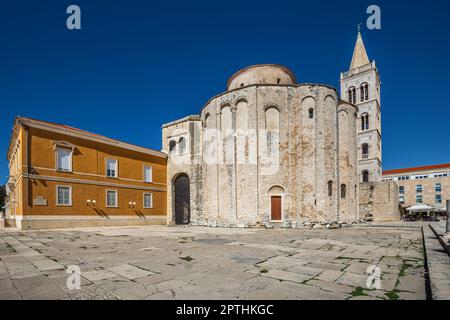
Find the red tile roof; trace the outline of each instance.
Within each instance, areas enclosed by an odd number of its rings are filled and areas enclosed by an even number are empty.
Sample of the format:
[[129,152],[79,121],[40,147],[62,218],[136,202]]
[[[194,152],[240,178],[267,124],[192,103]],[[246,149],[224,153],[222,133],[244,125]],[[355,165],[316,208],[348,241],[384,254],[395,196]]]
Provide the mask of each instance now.
[[383,175],[389,175],[403,173],[413,172],[430,170],[439,169],[450,168],[450,163],[446,164],[440,164],[436,165],[424,166],[408,168],[399,169],[387,170],[383,171]]
[[[91,137],[96,138],[112,141],[119,143],[122,143],[131,146],[140,148],[151,151],[151,152],[155,152],[155,154],[161,154],[162,156],[166,156],[160,151],[140,146],[119,140],[115,139],[109,138],[105,136],[94,133],[80,129],[66,125],[47,121],[41,120],[36,119],[28,117],[17,117],[15,121],[21,123],[21,120],[25,120],[24,121],[28,120],[39,123],[51,125],[59,127],[63,129],[68,130],[75,131]],[[8,159],[9,161],[10,152],[8,152],[7,160]],[[11,148],[11,141],[10,143],[10,150]],[[12,138],[11,136],[11,140],[12,142]]]

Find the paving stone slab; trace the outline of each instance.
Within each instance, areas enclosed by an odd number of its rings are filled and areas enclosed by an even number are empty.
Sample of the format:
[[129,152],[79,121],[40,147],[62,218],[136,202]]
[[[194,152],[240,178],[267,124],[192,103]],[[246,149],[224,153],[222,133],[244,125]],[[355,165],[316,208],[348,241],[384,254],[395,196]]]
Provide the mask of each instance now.
[[23,298],[29,300],[56,300],[66,298],[67,294],[57,286],[54,282],[50,280],[45,276],[38,276],[22,279],[18,279],[14,280],[14,283]]
[[303,282],[312,278],[312,276],[304,274],[300,274],[281,270],[274,269],[262,274],[261,275],[261,276],[273,278],[280,280],[286,281],[290,281],[299,283],[303,283]]
[[329,270],[325,270],[316,277],[315,279],[325,281],[332,282],[336,281],[339,277],[343,275],[343,272],[341,271]]
[[129,264],[120,264],[107,268],[107,269],[115,273],[128,279],[133,280],[137,278],[143,277],[154,274],[154,272],[151,272],[137,267]]
[[93,270],[89,271],[82,271],[80,275],[88,280],[93,282],[101,280],[113,278],[117,277],[117,274],[107,270]]

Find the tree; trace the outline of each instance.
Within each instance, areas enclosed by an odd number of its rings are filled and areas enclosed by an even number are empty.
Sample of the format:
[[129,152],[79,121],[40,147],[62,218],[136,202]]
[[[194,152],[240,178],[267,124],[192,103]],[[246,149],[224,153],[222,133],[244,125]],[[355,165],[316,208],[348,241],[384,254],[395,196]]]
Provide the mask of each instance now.
[[5,206],[6,192],[6,187],[4,186],[0,186],[0,211],[3,211],[3,207]]

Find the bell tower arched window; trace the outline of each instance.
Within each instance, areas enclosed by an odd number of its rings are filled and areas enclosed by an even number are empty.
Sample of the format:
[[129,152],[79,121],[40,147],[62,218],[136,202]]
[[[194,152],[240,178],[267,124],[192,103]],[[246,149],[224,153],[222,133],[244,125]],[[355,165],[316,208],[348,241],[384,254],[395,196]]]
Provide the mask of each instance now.
[[367,143],[363,143],[365,144],[362,144],[362,158],[364,159],[368,159],[369,157],[369,145]]
[[360,101],[363,102],[369,100],[369,85],[367,83],[363,83],[360,87]]
[[351,87],[350,89],[349,87],[348,93],[348,97],[349,103],[354,104],[356,104],[356,89],[355,87]]
[[361,130],[364,131],[369,129],[369,115],[367,114],[363,114],[361,117]]

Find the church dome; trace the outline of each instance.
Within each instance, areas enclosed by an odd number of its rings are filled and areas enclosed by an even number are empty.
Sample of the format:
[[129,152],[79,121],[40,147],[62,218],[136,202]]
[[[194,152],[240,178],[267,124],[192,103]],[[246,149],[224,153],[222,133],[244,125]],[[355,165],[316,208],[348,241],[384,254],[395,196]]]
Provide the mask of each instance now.
[[256,84],[284,85],[296,84],[296,80],[294,74],[286,67],[280,65],[270,64],[262,64],[248,67],[241,70],[236,73],[229,79],[227,84],[228,90],[238,89],[238,88]]

